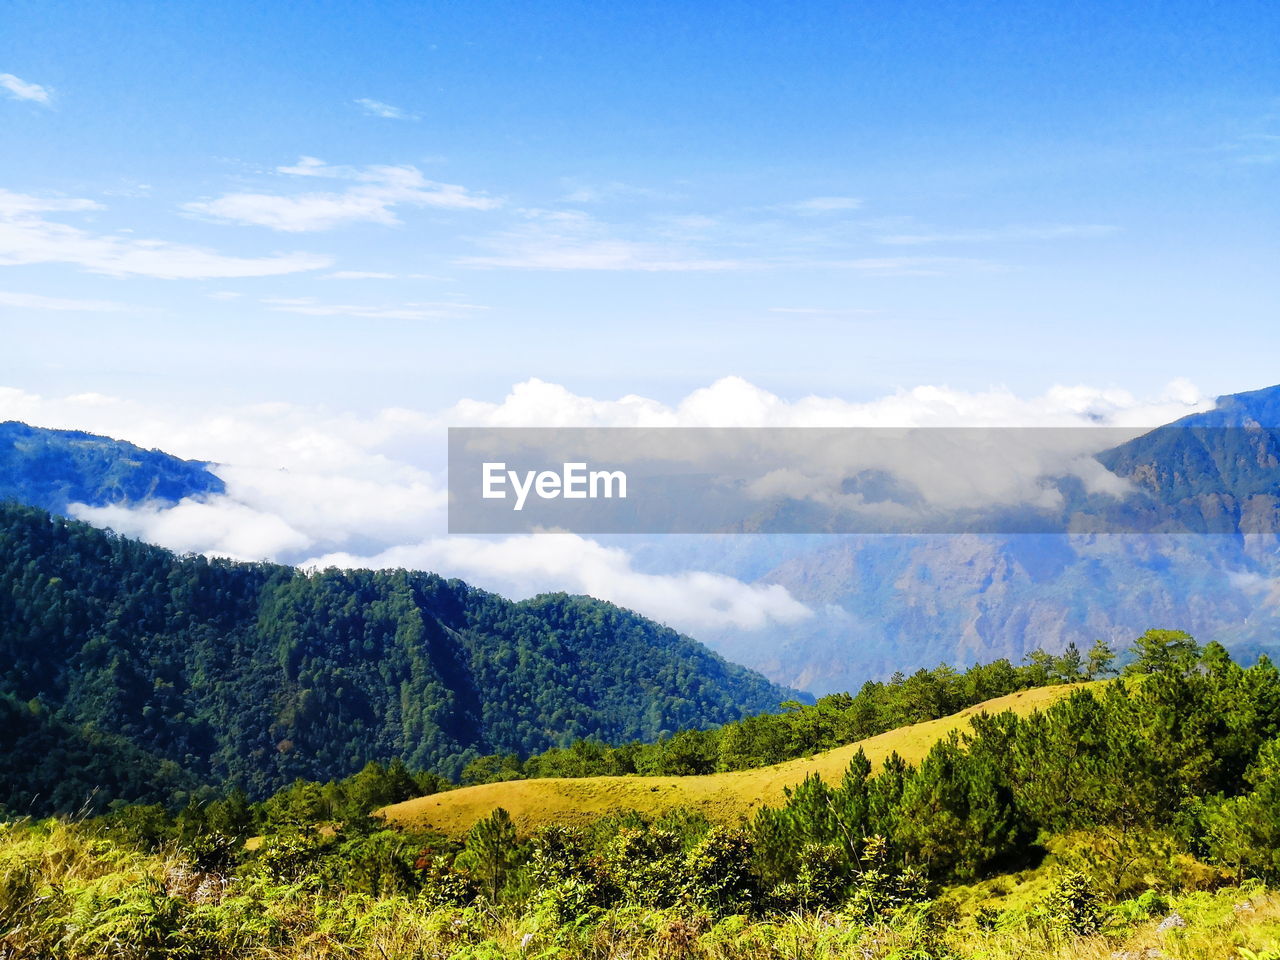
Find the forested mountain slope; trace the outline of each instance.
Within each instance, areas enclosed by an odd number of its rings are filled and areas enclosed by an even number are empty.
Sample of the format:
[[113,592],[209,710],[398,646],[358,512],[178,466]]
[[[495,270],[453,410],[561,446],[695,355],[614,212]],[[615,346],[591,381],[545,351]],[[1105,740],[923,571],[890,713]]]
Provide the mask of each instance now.
[[80,431],[38,428],[16,421],[0,422],[0,501],[9,499],[61,513],[73,502],[95,506],[148,501],[173,504],[185,497],[225,492],[223,482],[209,470],[206,463],[183,460],[158,450],[147,450],[130,443]]
[[[127,747],[135,754],[171,764],[165,783],[234,781],[258,796],[298,777],[328,779],[355,771],[371,759],[401,758],[412,767],[453,774],[478,755],[506,751],[527,753],[587,736],[618,742],[713,725],[774,708],[795,694],[729,663],[693,641],[638,615],[589,598],[554,595],[518,603],[428,573],[351,571],[307,573],[285,566],[178,556],[28,507],[0,504],[0,688],[9,711],[26,710],[25,722],[6,724],[0,739],[12,780],[0,785],[0,803],[49,809],[50,786],[30,771],[50,767],[48,755],[20,757],[59,739],[50,730],[74,728]],[[140,776],[128,790],[135,797],[157,796],[155,776]],[[62,774],[72,778],[83,768],[69,763]],[[63,799],[78,790],[62,783]]]

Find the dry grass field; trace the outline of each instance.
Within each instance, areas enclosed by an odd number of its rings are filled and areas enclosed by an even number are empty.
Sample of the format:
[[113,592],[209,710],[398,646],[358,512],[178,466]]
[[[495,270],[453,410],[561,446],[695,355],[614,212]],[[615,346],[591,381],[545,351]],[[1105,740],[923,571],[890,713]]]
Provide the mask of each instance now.
[[549,824],[582,824],[613,812],[634,810],[655,816],[676,808],[696,809],[715,822],[735,822],[762,806],[778,804],[785,790],[815,773],[831,783],[839,780],[859,748],[876,767],[895,752],[910,763],[918,763],[936,742],[955,730],[964,731],[975,714],[1013,711],[1023,716],[1042,708],[1083,685],[1036,688],[988,701],[948,717],[909,726],[812,756],[762,768],[701,776],[671,777],[616,776],[612,777],[535,779],[479,785],[414,799],[384,808],[377,814],[401,826],[456,836],[466,833],[475,822],[488,816],[496,807],[506,808],[522,834]]

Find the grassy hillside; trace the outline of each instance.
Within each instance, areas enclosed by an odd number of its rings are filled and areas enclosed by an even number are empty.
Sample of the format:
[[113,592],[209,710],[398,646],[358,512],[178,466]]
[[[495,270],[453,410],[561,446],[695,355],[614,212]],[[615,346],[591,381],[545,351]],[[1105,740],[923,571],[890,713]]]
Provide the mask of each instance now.
[[491,783],[414,799],[386,807],[380,813],[392,824],[418,830],[431,830],[454,836],[462,835],[496,808],[506,808],[522,834],[552,824],[583,824],[615,811],[636,810],[656,816],[675,808],[691,808],[715,822],[733,822],[762,806],[778,804],[785,790],[815,773],[829,782],[838,782],[859,749],[878,768],[893,752],[914,765],[925,757],[934,744],[954,730],[966,730],[974,714],[1010,711],[1025,716],[1086,685],[1077,684],[1031,689],[988,701],[948,717],[912,725],[817,755],[757,769],[700,776],[555,778]]

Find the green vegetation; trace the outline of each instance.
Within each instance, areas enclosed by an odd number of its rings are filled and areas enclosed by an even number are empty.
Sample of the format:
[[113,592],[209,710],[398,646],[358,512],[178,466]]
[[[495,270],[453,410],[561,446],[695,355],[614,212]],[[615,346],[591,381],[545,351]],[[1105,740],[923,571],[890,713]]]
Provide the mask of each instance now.
[[1107,684],[1076,687],[1036,714],[974,713],[967,733],[944,737],[915,765],[890,757],[877,772],[860,751],[836,784],[812,777],[788,792],[783,803],[736,824],[713,824],[695,812],[675,810],[659,818],[623,812],[575,829],[553,826],[526,834],[499,808],[456,840],[390,828],[365,813],[388,799],[441,785],[416,781],[400,766],[376,766],[329,786],[300,783],[256,805],[237,793],[171,814],[160,807],[129,807],[80,823],[18,821],[0,829],[0,945],[9,957],[242,957],[497,958],[505,956],[674,958],[805,957],[934,958],[1272,957],[1280,942],[1280,865],[1275,856],[1280,810],[1280,672],[1267,661],[1242,669],[1216,644],[1201,650],[1183,633],[1153,630],[1143,637],[1125,677]]
[[26,507],[0,504],[0,716],[0,806],[20,814],[102,808],[109,800],[181,803],[201,784],[235,785],[258,798],[300,778],[319,781],[348,775],[376,759],[454,776],[477,756],[501,751],[524,754],[589,736],[608,741],[650,740],[679,729],[707,727],[773,708],[794,694],[716,656],[697,643],[630,612],[588,598],[552,595],[518,603],[426,573],[327,570],[311,574],[274,564],[243,564],[174,554]]
[[1003,659],[959,672],[945,664],[931,670],[920,670],[909,676],[897,673],[886,683],[868,681],[855,696],[845,693],[825,696],[812,705],[789,701],[781,714],[761,714],[709,730],[686,730],[653,743],[634,742],[615,747],[594,740],[580,740],[567,747],[555,747],[522,761],[516,754],[494,754],[475,759],[462,772],[462,784],[470,785],[531,778],[615,776],[633,774],[649,776],[688,776],[758,768],[827,750],[906,726],[945,717],[975,705],[1022,690],[1095,679],[1113,673],[1114,652],[1101,640],[1085,656],[1071,644],[1061,657],[1035,650],[1022,667]]
[[861,752],[877,770],[896,755],[912,765],[922,762],[936,743],[954,734],[968,732],[976,715],[1009,711],[1024,715],[1045,707],[1083,685],[1057,685],[1026,690],[989,701],[950,716],[899,728],[855,743],[766,767],[691,776],[616,776],[511,780],[472,786],[403,801],[378,811],[388,822],[407,829],[436,831],[449,836],[461,836],[498,806],[506,809],[525,834],[547,825],[580,825],[625,810],[633,810],[654,819],[681,808],[695,811],[715,823],[734,824],[753,815],[760,807],[782,803],[788,791],[813,776],[838,784],[856,755]]
[[[1200,960],[1275,960],[1280,939],[1280,898],[1256,882],[1172,893],[1153,891],[1113,903],[1098,903],[1072,874],[1054,881],[1052,864],[1006,882],[1019,905],[997,910],[983,902],[956,899],[976,893],[967,887],[949,898],[893,906],[890,898],[862,898],[844,909],[767,916],[727,913],[717,904],[734,895],[737,873],[720,865],[734,856],[734,846],[709,836],[672,861],[690,864],[690,900],[667,908],[639,902],[603,909],[589,905],[573,886],[530,897],[524,909],[510,903],[461,905],[477,892],[468,878],[439,864],[450,857],[423,850],[411,863],[396,839],[377,835],[341,842],[348,867],[331,875],[306,840],[217,872],[201,866],[179,847],[145,854],[86,827],[47,822],[0,827],[0,951],[11,960],[117,960],[287,958],[362,960],[499,960],[504,957],[753,960],[760,957],[973,960],[1180,958]],[[530,854],[539,869],[555,877],[576,854],[570,847],[560,854],[541,843]],[[420,889],[400,890],[396,863],[406,863]],[[614,848],[619,855],[635,848],[630,834]],[[605,877],[617,862],[612,857],[599,863]],[[1075,930],[1081,916],[1088,917],[1089,932]],[[867,888],[883,889],[879,881],[868,877]]]

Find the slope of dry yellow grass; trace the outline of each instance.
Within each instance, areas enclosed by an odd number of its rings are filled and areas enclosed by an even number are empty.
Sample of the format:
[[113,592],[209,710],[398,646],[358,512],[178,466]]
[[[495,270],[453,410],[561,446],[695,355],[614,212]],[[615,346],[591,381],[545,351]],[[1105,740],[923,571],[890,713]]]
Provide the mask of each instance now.
[[635,809],[654,816],[681,807],[697,810],[716,822],[735,822],[761,806],[775,805],[783,799],[785,788],[796,785],[814,772],[829,782],[838,782],[859,748],[876,767],[894,752],[913,764],[919,762],[936,742],[955,730],[966,730],[974,714],[1013,711],[1023,716],[1048,705],[1083,685],[1036,688],[982,703],[952,716],[905,727],[833,750],[763,768],[710,775],[678,777],[615,776],[571,779],[555,778],[514,781],[469,787],[395,804],[377,812],[389,821],[413,829],[460,835],[499,806],[507,809],[522,834],[553,823],[564,825],[587,822],[613,812]]

